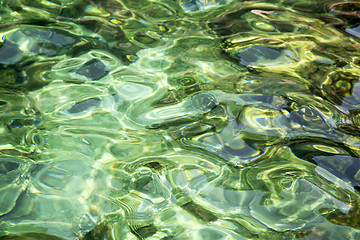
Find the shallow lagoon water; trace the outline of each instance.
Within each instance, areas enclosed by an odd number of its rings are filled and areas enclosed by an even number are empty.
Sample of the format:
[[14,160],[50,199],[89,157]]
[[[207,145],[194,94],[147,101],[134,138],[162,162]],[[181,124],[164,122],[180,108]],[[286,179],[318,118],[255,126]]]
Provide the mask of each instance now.
[[80,240],[161,239],[360,239],[359,221],[360,155],[359,113],[360,105],[360,4],[356,1],[306,1],[274,0],[270,1],[198,0],[121,1],[117,0],[2,0],[0,7],[0,239],[76,239]]

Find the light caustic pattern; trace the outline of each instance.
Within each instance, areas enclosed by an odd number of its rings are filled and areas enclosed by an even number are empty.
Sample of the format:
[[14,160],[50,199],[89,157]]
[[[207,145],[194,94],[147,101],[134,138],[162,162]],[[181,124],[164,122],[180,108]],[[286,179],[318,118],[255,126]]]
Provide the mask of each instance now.
[[275,239],[360,239],[360,159],[360,82],[360,4],[356,2],[274,0],[270,1],[141,0],[2,0],[0,7],[0,239],[105,239],[109,240],[132,239]]

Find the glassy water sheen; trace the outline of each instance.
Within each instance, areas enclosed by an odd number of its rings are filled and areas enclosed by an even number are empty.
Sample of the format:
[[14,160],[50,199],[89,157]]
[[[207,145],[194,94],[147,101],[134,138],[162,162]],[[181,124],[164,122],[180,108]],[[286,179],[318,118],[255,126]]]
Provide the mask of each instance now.
[[360,239],[360,2],[354,1],[269,0],[265,1],[207,0],[0,0],[0,239],[92,240],[171,239],[227,240],[248,239],[320,239],[343,240]]

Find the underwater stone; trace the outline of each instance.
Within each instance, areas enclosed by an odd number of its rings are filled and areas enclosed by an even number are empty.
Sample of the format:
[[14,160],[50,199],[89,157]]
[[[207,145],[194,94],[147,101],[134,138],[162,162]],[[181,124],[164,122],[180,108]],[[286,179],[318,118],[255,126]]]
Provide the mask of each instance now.
[[345,30],[346,32],[358,38],[360,38],[360,25],[357,26],[352,28],[346,29]]
[[283,55],[280,51],[270,48],[262,46],[258,46],[257,45],[247,48],[234,56],[240,58],[240,64],[241,64],[245,66],[251,65],[255,63],[260,61],[265,62],[269,62],[278,58]]
[[94,99],[89,99],[75,103],[70,109],[68,109],[69,114],[70,113],[79,113],[87,110],[91,107],[95,107],[100,105],[101,101],[100,99],[92,98]]
[[80,68],[78,70],[74,71],[75,73],[83,76],[92,80],[97,80],[101,78],[107,74],[106,68],[105,64],[101,61],[97,60],[94,59],[86,63]]
[[19,49],[18,45],[12,43],[7,41],[5,41],[0,48],[0,63],[3,64],[13,64],[17,63],[21,60],[23,56],[23,52]]

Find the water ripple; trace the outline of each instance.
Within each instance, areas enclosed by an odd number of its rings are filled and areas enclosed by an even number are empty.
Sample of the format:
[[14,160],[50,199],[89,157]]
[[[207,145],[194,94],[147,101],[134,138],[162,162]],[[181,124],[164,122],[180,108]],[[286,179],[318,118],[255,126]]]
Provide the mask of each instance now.
[[267,1],[199,0],[155,1],[25,0],[5,0],[0,2],[0,204],[0,225],[0,239],[278,239],[360,239],[359,214],[360,167],[359,114],[359,6],[356,2],[312,1]]

